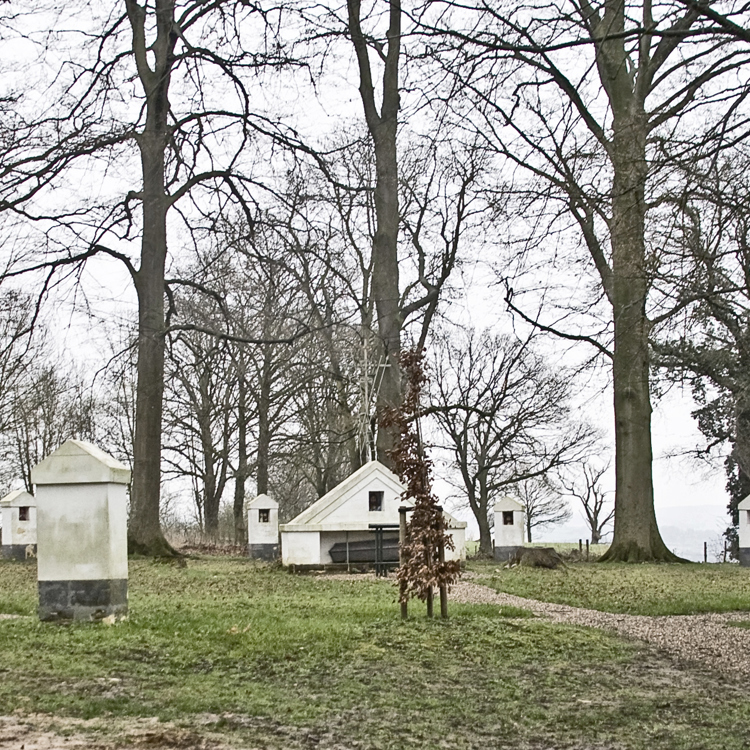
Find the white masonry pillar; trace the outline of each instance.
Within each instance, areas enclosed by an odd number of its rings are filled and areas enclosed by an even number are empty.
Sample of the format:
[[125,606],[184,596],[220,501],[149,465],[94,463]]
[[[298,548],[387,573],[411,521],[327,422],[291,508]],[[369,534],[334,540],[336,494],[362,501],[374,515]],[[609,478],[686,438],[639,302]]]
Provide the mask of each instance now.
[[741,501],[738,505],[739,523],[738,533],[739,537],[739,561],[741,566],[750,567],[750,495]]
[[494,553],[495,560],[506,561],[524,544],[524,512],[521,503],[512,498],[506,496],[499,499],[494,506],[494,538],[495,542]]
[[94,620],[124,617],[127,613],[127,486],[130,480],[130,470],[94,445],[79,440],[68,440],[31,470],[31,480],[36,487],[39,617],[43,620],[67,619]]
[[279,557],[279,540],[278,503],[266,494],[261,494],[248,504],[248,516],[247,520],[248,538],[248,556],[252,558],[271,561]]
[[2,520],[2,544],[0,548],[0,557],[7,559],[22,560],[35,557],[36,547],[36,498],[24,490],[15,490],[0,500],[0,516]]

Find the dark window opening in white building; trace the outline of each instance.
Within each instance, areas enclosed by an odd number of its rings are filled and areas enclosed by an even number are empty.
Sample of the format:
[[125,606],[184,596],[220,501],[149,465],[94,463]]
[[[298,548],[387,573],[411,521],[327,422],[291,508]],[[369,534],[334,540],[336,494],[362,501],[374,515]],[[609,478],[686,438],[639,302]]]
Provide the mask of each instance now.
[[383,511],[383,505],[384,491],[369,491],[369,511]]

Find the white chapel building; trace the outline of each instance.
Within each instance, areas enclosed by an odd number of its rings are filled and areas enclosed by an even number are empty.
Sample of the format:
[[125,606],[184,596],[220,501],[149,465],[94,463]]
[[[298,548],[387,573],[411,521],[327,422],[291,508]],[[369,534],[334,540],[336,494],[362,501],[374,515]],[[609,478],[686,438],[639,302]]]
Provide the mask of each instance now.
[[[336,544],[338,551],[345,547],[348,555],[350,546],[374,540],[373,525],[391,526],[386,533],[393,540],[398,538],[399,506],[413,506],[413,501],[400,499],[404,488],[398,478],[384,465],[374,459],[363,466],[288,523],[279,525],[283,565],[326,565],[335,562],[330,550]],[[456,550],[446,550],[446,559],[465,559],[465,534],[466,524],[445,513],[449,532]]]

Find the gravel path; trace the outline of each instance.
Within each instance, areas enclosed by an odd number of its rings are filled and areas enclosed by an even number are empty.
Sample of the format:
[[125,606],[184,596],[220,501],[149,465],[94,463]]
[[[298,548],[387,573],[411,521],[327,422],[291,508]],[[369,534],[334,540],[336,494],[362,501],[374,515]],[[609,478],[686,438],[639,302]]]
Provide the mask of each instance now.
[[451,591],[450,600],[459,603],[487,603],[512,606],[525,609],[554,622],[599,628],[613,631],[624,636],[641,640],[656,646],[679,659],[702,664],[725,673],[750,675],[750,630],[731,626],[732,621],[750,621],[749,613],[735,612],[731,613],[670,616],[654,616],[615,614],[534,600],[495,591],[488,587],[464,580],[456,584]]
[[[750,629],[730,626],[733,621],[750,621],[750,613],[741,612],[672,616],[654,616],[615,614],[534,600],[499,592],[471,581],[472,574],[466,572],[461,580],[451,588],[449,600],[457,603],[506,605],[532,611],[535,615],[560,623],[598,628],[612,631],[626,637],[640,640],[658,647],[677,659],[698,664],[732,675],[750,675]],[[328,574],[321,577],[343,580],[379,580],[392,583],[394,579],[375,579],[374,574]]]

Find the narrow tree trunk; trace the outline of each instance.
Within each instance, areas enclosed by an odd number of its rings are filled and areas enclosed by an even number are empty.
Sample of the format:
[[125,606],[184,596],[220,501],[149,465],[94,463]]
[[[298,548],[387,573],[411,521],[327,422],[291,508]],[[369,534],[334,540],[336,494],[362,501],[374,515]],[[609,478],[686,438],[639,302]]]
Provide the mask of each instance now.
[[272,354],[269,346],[265,346],[264,350],[258,402],[258,431],[257,464],[257,494],[268,494],[268,474],[271,433],[270,429],[271,383]]
[[248,473],[247,436],[247,406],[246,402],[247,396],[245,379],[243,366],[238,378],[237,424],[238,436],[238,464],[235,479],[235,486],[233,512],[235,533],[235,545],[247,545],[247,528],[244,505],[245,489],[245,481]]
[[205,522],[204,528],[206,535],[210,540],[215,541],[218,537],[219,524],[220,494],[217,490],[217,485],[212,442],[209,435],[204,434],[203,453],[204,474],[203,481],[203,487]]

